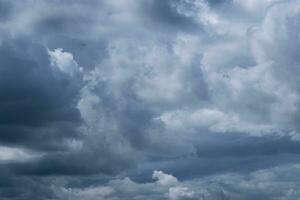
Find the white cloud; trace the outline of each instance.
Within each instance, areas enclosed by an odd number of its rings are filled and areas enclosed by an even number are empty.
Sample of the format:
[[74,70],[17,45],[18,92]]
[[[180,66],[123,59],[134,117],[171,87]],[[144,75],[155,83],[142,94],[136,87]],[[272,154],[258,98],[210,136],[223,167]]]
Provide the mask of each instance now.
[[173,185],[178,183],[178,182],[177,178],[169,174],[167,174],[161,171],[154,171],[152,175],[153,180],[154,179],[157,179],[157,184],[164,186],[168,186]]
[[53,51],[49,50],[48,51],[49,54],[51,59],[51,63],[53,67],[57,67],[58,69],[64,73],[65,73],[72,77],[77,76],[80,72],[81,74],[82,69],[77,63],[74,59],[72,54],[68,52],[63,51],[63,49],[62,48],[58,48]]
[[176,200],[185,199],[189,199],[193,198],[195,193],[188,188],[186,187],[176,186],[178,187],[173,187],[169,188],[169,190],[167,196],[168,196],[170,200]]

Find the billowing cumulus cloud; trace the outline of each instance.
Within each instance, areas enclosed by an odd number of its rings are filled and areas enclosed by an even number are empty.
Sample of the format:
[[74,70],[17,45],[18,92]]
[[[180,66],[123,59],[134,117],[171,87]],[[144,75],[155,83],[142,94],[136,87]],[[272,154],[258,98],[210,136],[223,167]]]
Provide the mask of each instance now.
[[0,198],[5,200],[50,199],[114,200],[123,199],[168,199],[172,200],[193,199],[296,199],[299,194],[298,176],[300,145],[300,127],[298,122],[300,118],[299,67],[300,1],[278,0],[141,0],[114,0],[85,2],[77,0],[30,0],[18,1],[0,0]]

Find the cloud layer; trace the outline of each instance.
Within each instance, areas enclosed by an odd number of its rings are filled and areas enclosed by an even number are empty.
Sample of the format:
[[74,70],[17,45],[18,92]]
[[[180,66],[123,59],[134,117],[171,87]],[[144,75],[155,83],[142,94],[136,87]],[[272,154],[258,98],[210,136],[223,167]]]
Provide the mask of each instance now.
[[297,178],[300,148],[300,111],[299,63],[300,2],[296,0],[147,0],[116,0],[102,1],[92,0],[87,3],[79,0],[30,0],[18,1],[0,0],[0,199],[8,200],[47,199],[100,199],[116,200],[126,199],[296,199],[299,194],[299,186]]

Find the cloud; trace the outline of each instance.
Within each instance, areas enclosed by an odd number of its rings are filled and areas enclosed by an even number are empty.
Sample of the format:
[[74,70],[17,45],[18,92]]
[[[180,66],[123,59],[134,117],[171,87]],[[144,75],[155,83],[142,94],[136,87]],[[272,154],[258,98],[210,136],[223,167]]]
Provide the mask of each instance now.
[[10,147],[1,146],[0,149],[0,162],[6,162],[13,161],[11,162],[21,161],[25,161],[31,159],[33,159],[41,155],[36,154],[32,152],[29,152],[23,149]]
[[155,199],[167,199],[174,200],[178,199],[182,200],[187,199],[201,199],[205,200],[222,199],[250,199],[254,198],[261,199],[297,199],[297,195],[299,195],[299,187],[297,183],[298,179],[296,175],[299,173],[299,165],[287,165],[285,166],[277,167],[264,170],[255,171],[247,175],[243,175],[234,173],[230,173],[212,176],[204,179],[195,179],[184,181],[179,181],[174,184],[176,185],[162,185],[158,182],[137,183],[127,178],[110,181],[106,186],[94,186],[93,188],[77,189],[70,189],[53,187],[57,194],[64,198],[68,195],[74,199],[85,196],[85,199],[92,199],[96,198],[101,199],[129,199],[133,198],[140,199],[148,198]]
[[78,66],[78,65],[74,59],[72,54],[67,52],[63,52],[63,49],[59,48],[60,49],[56,49],[53,51],[48,51],[49,55],[50,55],[51,63],[53,67],[56,67],[61,71],[67,74],[72,77],[78,75],[82,69],[82,68]]
[[[0,120],[2,133],[1,136],[1,144],[20,145],[31,148],[54,148],[56,139],[66,139],[69,137],[78,137],[78,135],[73,127],[80,124],[81,120],[78,109],[76,107],[76,102],[81,85],[80,80],[73,80],[67,75],[62,74],[60,71],[54,72],[50,67],[47,52],[41,47],[37,45],[32,45],[28,42],[17,41],[6,43],[1,46],[1,53],[2,60],[0,68],[1,72],[1,85],[0,89],[1,103],[1,113]],[[44,134],[51,136],[46,142],[40,137]],[[63,135],[59,133],[62,129],[66,133]],[[33,58],[33,54],[37,56]]]
[[75,199],[73,200],[79,199],[77,200],[82,199],[91,200],[97,198],[95,199],[103,200],[101,199],[106,199],[106,196],[110,195],[114,192],[113,191],[110,187],[94,187],[96,188],[78,189],[62,189],[60,198],[63,199]]
[[163,173],[162,171],[154,171],[152,175],[153,180],[154,179],[157,179],[157,183],[160,185],[164,185],[162,186],[168,185],[172,185],[177,183],[178,182],[177,178],[171,175]]
[[0,0],[0,151],[0,197],[6,199],[168,199],[263,199],[286,198],[295,199],[298,193],[297,180],[291,174],[298,174],[299,151],[299,55],[299,1],[288,1],[270,0],[264,2],[251,0],[244,1],[236,0],[221,1],[191,0],[91,1],[87,4],[80,1],[14,1]]
[[180,185],[181,183],[173,176],[165,173],[161,171],[154,171],[152,177],[153,179],[157,179],[157,181],[153,183],[144,183],[140,184],[133,181],[127,177],[123,179],[113,180],[109,182],[106,186],[96,186],[88,188],[80,189],[64,188],[58,188],[54,186],[52,188],[58,196],[59,198],[63,199],[67,198],[78,199],[108,199],[129,199],[133,198],[138,199],[142,199],[148,197],[155,199],[167,198],[172,200],[183,199],[190,199],[194,196],[194,192],[190,190],[186,187]]
[[194,192],[192,191],[188,191],[190,190],[186,187],[173,187],[169,188],[169,190],[168,195],[169,199],[173,200],[184,199],[192,199],[194,195]]

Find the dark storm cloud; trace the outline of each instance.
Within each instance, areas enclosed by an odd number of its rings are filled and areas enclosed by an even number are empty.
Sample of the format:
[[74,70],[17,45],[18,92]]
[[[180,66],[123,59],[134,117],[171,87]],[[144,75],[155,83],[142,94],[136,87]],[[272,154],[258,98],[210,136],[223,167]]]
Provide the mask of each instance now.
[[146,0],[138,1],[132,0],[88,1],[2,1],[0,3],[0,193],[0,199],[62,199],[82,200],[99,199],[168,199],[172,200],[189,199],[295,199],[299,193],[299,180],[295,177],[299,172],[299,99],[298,68],[299,36],[299,1],[280,2],[276,0],[265,1],[253,0],[210,0]]
[[[78,134],[70,127],[80,123],[80,114],[76,107],[76,102],[78,98],[78,92],[80,88],[80,82],[75,82],[71,80],[64,74],[54,74],[50,66],[50,61],[46,49],[43,47],[35,44],[22,41],[11,41],[2,43],[0,51],[1,59],[0,69],[1,73],[0,88],[0,96],[1,102],[0,107],[1,113],[0,117],[1,131],[1,142],[13,145],[24,145],[30,148],[41,145],[40,143],[51,144],[51,141],[61,139],[65,137],[74,137]],[[44,143],[45,137],[48,131],[49,137]],[[63,130],[65,134],[58,133]],[[47,130],[48,127],[55,130]]]
[[[79,111],[76,107],[76,103],[78,100],[81,83],[80,79],[73,80],[65,74],[54,70],[51,66],[50,59],[46,48],[33,42],[22,40],[10,40],[1,44],[0,85],[0,108],[1,112],[0,117],[0,137],[1,145],[6,145],[16,147],[22,147],[39,152],[65,151],[69,149],[65,141],[69,139],[81,139],[80,133],[76,129],[82,122]],[[0,163],[1,167],[1,183],[0,196],[4,199],[30,199],[37,195],[37,199],[46,199],[50,196],[49,186],[39,186],[39,180],[32,178],[22,178],[16,174],[20,174],[19,169],[22,165],[22,171],[26,171],[27,168],[31,169],[30,173],[45,175],[55,170],[56,165],[52,163],[53,159],[43,157],[43,163],[48,164],[45,170],[42,164],[36,168],[36,161],[20,164],[8,165],[4,163]],[[68,168],[62,166],[57,173],[77,173],[69,168],[70,164],[68,164]],[[56,158],[54,163],[60,163]]]

